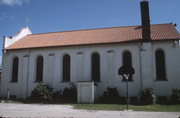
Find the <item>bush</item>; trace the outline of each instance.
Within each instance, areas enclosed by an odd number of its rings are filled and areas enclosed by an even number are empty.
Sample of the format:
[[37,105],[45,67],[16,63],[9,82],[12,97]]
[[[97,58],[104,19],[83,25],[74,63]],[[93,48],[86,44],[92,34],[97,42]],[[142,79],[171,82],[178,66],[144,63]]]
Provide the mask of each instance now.
[[168,104],[168,101],[166,96],[158,96],[157,101],[158,104]]
[[52,99],[52,92],[53,94],[52,90],[54,90],[47,85],[38,85],[31,93],[31,98],[34,100],[49,101],[53,100]]
[[62,91],[56,91],[58,92],[54,92],[52,97],[53,99],[53,101],[58,102],[62,102],[62,98],[63,100],[62,95]]
[[127,104],[126,97],[121,96],[120,98],[119,96],[119,103],[122,104]]
[[115,88],[107,87],[106,91],[104,92],[102,97],[99,98],[99,102],[106,103],[119,103],[120,102],[119,95],[117,89],[118,88]]
[[154,92],[152,88],[147,88],[143,90],[142,92],[141,99],[141,103],[143,104],[147,104],[145,105],[150,104],[155,104],[156,100],[156,98],[154,94]]
[[16,95],[10,95],[9,99],[12,100],[16,100],[16,98],[17,100]]
[[72,102],[76,102],[77,100],[77,89],[75,84],[73,83],[71,83],[70,86],[70,88],[68,88],[66,87],[63,91],[62,96],[65,101]]
[[171,100],[172,98],[172,103],[176,104],[180,104],[180,89],[172,89],[172,93]]
[[138,103],[138,98],[134,96],[132,97],[130,97],[130,104],[134,104],[134,105]]

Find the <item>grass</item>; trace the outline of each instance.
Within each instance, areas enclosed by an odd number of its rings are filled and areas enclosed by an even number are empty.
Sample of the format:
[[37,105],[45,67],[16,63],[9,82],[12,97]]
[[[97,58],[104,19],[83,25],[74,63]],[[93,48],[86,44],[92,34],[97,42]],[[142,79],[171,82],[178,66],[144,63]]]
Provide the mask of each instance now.
[[[154,105],[129,105],[129,109],[133,110],[134,111],[147,111],[162,112],[180,112],[180,105],[161,105],[158,104]],[[108,104],[73,104],[74,108],[77,109],[95,110],[117,110],[119,111],[126,110],[126,105],[109,104]]]

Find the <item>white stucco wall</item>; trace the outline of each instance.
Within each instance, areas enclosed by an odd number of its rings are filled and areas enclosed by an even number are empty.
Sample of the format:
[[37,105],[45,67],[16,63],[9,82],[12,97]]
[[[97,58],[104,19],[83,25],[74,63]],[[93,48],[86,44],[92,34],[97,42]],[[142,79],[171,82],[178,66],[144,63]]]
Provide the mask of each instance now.
[[[166,75],[166,77],[167,81],[156,81],[155,79],[156,77],[155,70],[153,70],[153,74],[154,86],[156,94],[158,94],[160,96],[170,96],[172,88],[179,88],[180,90],[180,46],[178,44],[174,44],[174,42],[169,43],[165,43],[165,46],[164,44],[159,42],[153,45],[153,51],[160,49],[164,50],[165,56]],[[153,63],[155,63],[155,57],[153,57]]]
[[4,41],[5,39],[4,44],[4,48],[5,48],[11,45],[20,39],[28,35],[28,34],[32,34],[32,33],[28,27],[25,27],[21,29],[15,36],[11,37],[4,37]]
[[[122,56],[123,52],[127,50],[131,52],[132,56],[132,65],[135,70],[135,74],[133,76],[133,82],[129,82],[129,95],[139,97],[141,90],[145,88],[150,87],[154,88],[155,92],[157,96],[171,96],[171,88],[180,88],[180,49],[179,45],[174,46],[173,41],[166,41],[162,42],[154,42],[139,44],[141,43],[132,43],[112,44],[102,45],[80,46],[67,47],[45,48],[34,49],[24,50],[18,50],[8,51],[4,53],[3,60],[3,65],[1,87],[1,96],[7,96],[7,89],[9,89],[11,95],[15,95],[20,98],[25,98],[29,96],[38,83],[35,82],[36,63],[36,59],[38,55],[42,55],[44,58],[43,81],[44,82],[40,84],[47,84],[52,87],[56,91],[62,90],[66,87],[69,86],[69,82],[62,82],[62,59],[64,54],[69,54],[71,58],[71,82],[84,81],[91,81],[91,55],[95,52],[99,53],[100,57],[100,68],[101,72],[100,76],[101,81],[96,84],[95,89],[95,99],[97,100],[99,96],[101,96],[108,86],[111,87],[117,87],[120,96],[126,96],[126,89],[125,82],[122,81],[122,76],[118,75],[118,70],[122,65]],[[155,58],[155,50],[160,49],[164,50],[165,54],[166,69],[167,81],[156,81]],[[11,83],[12,67],[12,60],[14,56],[18,56],[19,58],[18,83]]]

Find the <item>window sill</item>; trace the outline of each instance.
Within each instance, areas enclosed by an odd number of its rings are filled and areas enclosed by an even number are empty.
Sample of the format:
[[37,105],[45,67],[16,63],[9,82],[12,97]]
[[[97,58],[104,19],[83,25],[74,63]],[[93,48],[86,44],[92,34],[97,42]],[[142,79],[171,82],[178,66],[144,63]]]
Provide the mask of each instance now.
[[70,83],[70,81],[59,81],[62,83]]
[[167,79],[165,80],[154,80],[158,82],[162,82],[169,81]]
[[94,83],[100,83],[102,81],[94,81]]
[[17,83],[19,82],[15,82],[11,81],[8,83]]
[[94,85],[97,86],[98,86],[98,84],[102,81],[94,81]]
[[43,83],[43,81],[34,81],[34,83]]

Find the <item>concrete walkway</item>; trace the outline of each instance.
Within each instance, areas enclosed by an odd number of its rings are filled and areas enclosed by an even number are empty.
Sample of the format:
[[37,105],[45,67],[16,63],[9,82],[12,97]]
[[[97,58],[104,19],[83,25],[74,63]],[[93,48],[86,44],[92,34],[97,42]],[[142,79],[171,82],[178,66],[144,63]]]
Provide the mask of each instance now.
[[4,103],[0,103],[0,116],[5,117],[27,117],[36,118],[34,117],[43,118],[66,118],[179,118],[180,116],[180,112],[145,112],[127,111],[113,111],[87,110],[79,110],[73,109],[73,107],[69,105],[52,105],[34,104],[22,104]]

